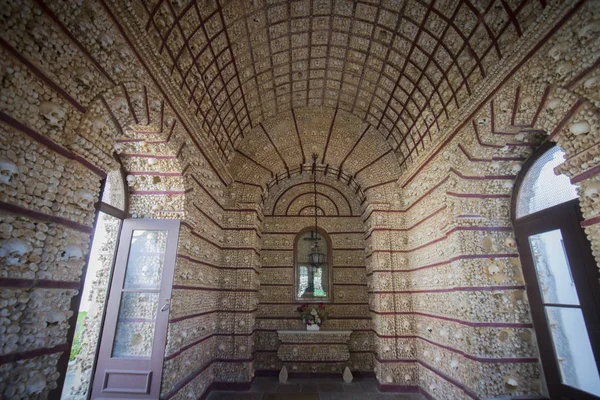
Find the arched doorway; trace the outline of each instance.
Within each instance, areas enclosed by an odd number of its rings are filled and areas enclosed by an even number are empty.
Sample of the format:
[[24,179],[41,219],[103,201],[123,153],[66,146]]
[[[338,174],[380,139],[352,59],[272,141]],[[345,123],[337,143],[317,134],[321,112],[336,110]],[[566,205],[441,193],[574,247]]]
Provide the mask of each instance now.
[[597,369],[600,364],[600,332],[598,271],[592,255],[589,243],[580,224],[582,220],[576,187],[571,184],[568,177],[554,174],[554,168],[564,162],[563,151],[557,146],[549,142],[539,148],[526,163],[516,182],[512,203],[512,218],[523,269],[547,387],[551,398],[584,399],[598,399],[600,395],[600,377]]

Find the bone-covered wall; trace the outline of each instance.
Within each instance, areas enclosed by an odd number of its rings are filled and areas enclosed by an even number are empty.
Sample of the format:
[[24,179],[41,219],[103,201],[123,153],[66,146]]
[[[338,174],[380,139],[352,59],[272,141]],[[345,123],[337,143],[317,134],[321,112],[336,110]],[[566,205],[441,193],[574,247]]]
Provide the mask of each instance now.
[[[117,171],[120,165],[111,155],[116,150],[126,171],[131,217],[182,219],[185,223],[185,193],[191,185],[183,179],[198,181],[197,185],[214,188],[216,178],[222,187],[223,172],[206,161],[210,150],[200,148],[201,138],[191,134],[188,121],[184,121],[150,76],[148,70],[100,3],[90,2],[83,4],[28,2],[3,2],[2,54],[1,145],[2,181],[0,185],[2,218],[2,335],[0,391],[4,398],[44,398],[62,382],[57,366],[60,359],[68,359],[69,343],[67,335],[75,322],[72,300],[82,288],[82,272],[91,241],[95,213],[94,206],[100,195],[101,184],[108,172]],[[184,345],[170,336],[168,349],[173,360]],[[164,380],[163,392],[169,392],[179,381]],[[212,346],[201,359],[210,366],[213,358]],[[209,373],[202,377],[205,390],[212,381]],[[90,335],[98,335],[98,325],[89,326]],[[104,294],[96,292],[94,301],[103,302]],[[174,295],[174,312],[182,305]],[[193,372],[199,365],[195,365],[186,371]],[[178,262],[177,271],[185,269]],[[179,250],[185,256],[187,248]]]
[[[62,381],[58,365],[67,358],[76,312],[72,300],[80,291],[95,218],[95,209],[106,174],[125,167],[130,218],[180,218],[181,225],[161,394],[166,399],[200,398],[216,383],[250,383],[256,371],[277,370],[275,329],[302,327],[292,304],[268,304],[290,294],[293,234],[311,223],[310,211],[311,155],[316,152],[322,225],[331,235],[334,251],[334,302],[327,326],[353,329],[351,370],[374,370],[380,384],[399,390],[417,390],[439,399],[534,396],[546,393],[512,225],[510,203],[515,178],[529,154],[544,140],[556,141],[566,153],[566,161],[556,169],[578,185],[584,227],[597,261],[600,256],[600,193],[598,127],[600,28],[597,1],[489,1],[487,7],[464,0],[370,4],[344,1],[253,2],[247,9],[238,2],[208,1],[203,9],[195,1],[1,1],[0,30],[0,393],[7,399],[46,398]],[[313,366],[299,365],[299,370],[314,372]]]
[[[546,139],[556,142],[566,151],[566,162],[556,169],[556,173],[565,173],[579,189],[585,228],[597,258],[598,242],[594,233],[597,225],[597,127],[598,73],[590,55],[598,45],[598,40],[591,41],[589,34],[594,13],[593,6],[583,7],[539,48],[533,49],[524,63],[509,71],[500,85],[476,103],[437,146],[414,161],[398,182],[398,189],[402,194],[399,204],[368,210],[373,254],[367,258],[372,281],[381,293],[381,300],[375,302],[375,329],[390,336],[377,345],[376,373],[381,384],[412,385],[416,383],[433,398],[475,398],[505,396],[533,396],[545,393],[543,379],[521,266],[512,227],[511,197],[514,193],[514,181],[527,157]],[[569,49],[582,49],[575,53]]]

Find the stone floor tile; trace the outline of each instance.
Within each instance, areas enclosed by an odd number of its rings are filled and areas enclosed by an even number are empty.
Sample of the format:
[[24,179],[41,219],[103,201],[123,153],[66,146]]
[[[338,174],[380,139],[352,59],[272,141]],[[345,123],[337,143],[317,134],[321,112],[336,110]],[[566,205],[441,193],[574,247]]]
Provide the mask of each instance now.
[[376,381],[373,379],[369,379],[371,380],[363,380],[358,382],[364,392],[368,393],[379,392],[378,386]]
[[319,397],[317,393],[265,393],[263,400],[319,400]]
[[379,391],[376,380],[372,378],[366,378],[358,379],[349,384],[344,383],[337,379],[315,378],[317,379],[306,378],[290,379],[286,384],[279,384],[277,377],[259,377],[253,382],[251,390],[247,392],[232,392],[224,391],[211,393],[209,400],[426,400],[419,394],[383,393]]
[[353,400],[357,399],[357,394],[347,393],[335,393],[331,392],[329,393],[321,392],[323,393],[319,393],[319,399],[322,400]]
[[277,387],[278,383],[277,379],[269,378],[264,378],[256,378],[251,387],[250,392],[275,392]]
[[332,382],[329,382],[325,383],[319,383],[319,392],[334,392],[338,393],[345,392],[341,383]]
[[301,384],[293,383],[279,383],[277,387],[275,391],[275,392],[280,393],[296,393],[300,392],[302,386]]
[[345,393],[364,393],[363,389],[359,383],[353,383],[347,384],[345,383],[341,385]]
[[301,392],[306,393],[318,393],[319,391],[319,383],[315,382],[314,383],[308,382],[304,382],[306,383],[301,383]]
[[208,400],[263,400],[263,393],[238,392],[231,392],[213,391],[208,398]]

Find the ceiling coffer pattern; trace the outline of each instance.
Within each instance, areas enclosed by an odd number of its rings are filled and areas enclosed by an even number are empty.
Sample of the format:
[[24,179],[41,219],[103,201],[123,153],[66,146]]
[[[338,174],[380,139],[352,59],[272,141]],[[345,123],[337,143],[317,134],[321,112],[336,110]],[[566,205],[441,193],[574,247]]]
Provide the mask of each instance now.
[[339,108],[354,114],[382,132],[402,162],[424,149],[456,109],[462,105],[486,74],[510,49],[548,2],[543,0],[439,0],[435,1],[407,0],[354,1],[337,0],[262,1],[258,0],[137,0],[134,8],[169,73],[196,114],[204,120],[203,130],[213,141],[225,163],[231,159],[244,136],[261,122],[292,108],[312,105]]
[[312,170],[312,155],[317,154],[317,173],[329,176],[346,186],[362,201],[368,186],[394,182],[399,178],[399,165],[391,147],[382,134],[370,125],[351,113],[338,109],[312,106],[292,109],[258,124],[243,140],[229,164],[234,180],[241,183],[256,185],[269,190],[280,182],[295,176]]

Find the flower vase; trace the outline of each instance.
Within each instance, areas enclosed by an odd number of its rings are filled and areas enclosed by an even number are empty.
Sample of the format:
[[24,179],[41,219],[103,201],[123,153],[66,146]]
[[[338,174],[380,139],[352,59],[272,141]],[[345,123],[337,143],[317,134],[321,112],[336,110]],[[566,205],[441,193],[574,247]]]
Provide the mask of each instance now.
[[316,331],[320,330],[320,327],[316,324],[308,325],[307,323],[306,328],[307,330],[312,331]]

